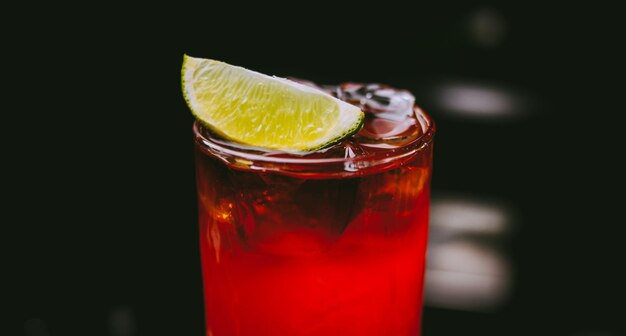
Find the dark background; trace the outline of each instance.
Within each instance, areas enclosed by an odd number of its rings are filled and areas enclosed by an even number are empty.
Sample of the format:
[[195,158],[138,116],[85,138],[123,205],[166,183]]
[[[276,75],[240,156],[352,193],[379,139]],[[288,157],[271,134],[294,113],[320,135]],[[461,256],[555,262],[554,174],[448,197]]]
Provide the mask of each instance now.
[[[5,203],[4,215],[6,271],[10,335],[203,335],[203,326],[190,115],[179,92],[182,54],[217,59],[278,76],[293,76],[331,84],[347,80],[384,83],[409,89],[437,122],[433,192],[458,192],[504,200],[516,209],[519,223],[506,248],[515,269],[511,295],[501,307],[489,313],[427,307],[424,316],[424,335],[623,335],[624,324],[623,257],[618,230],[623,225],[621,161],[624,152],[619,119],[622,109],[616,48],[624,39],[616,37],[618,22],[614,10],[595,3],[583,6],[501,5],[470,1],[462,5],[420,6],[410,9],[389,4],[361,5],[345,9],[316,3],[286,4],[288,14],[264,4],[252,7],[242,4],[204,9],[194,6],[130,8],[79,8],[79,15],[60,5],[18,9],[18,24],[6,28],[8,47],[3,64],[12,79],[5,95],[3,144],[9,159],[3,162]],[[451,81],[481,83],[518,93],[524,98],[517,117],[492,119],[450,114],[431,95],[436,86]],[[484,10],[494,15],[499,38],[483,41],[471,32],[471,21]]]

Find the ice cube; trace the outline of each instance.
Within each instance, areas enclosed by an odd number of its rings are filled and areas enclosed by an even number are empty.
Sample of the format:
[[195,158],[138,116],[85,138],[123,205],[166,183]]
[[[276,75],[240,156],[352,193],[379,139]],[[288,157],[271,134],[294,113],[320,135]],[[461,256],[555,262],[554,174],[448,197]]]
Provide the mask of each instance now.
[[[401,169],[396,169],[372,176],[365,177],[360,187],[360,192],[363,197],[363,207],[368,213],[391,214],[398,214],[396,219],[399,226],[402,219],[420,210],[415,206],[419,198],[424,196],[423,189],[427,185],[429,174],[427,168],[421,167],[409,167]],[[403,225],[409,225],[409,222],[403,222]]]
[[270,173],[262,180],[268,183],[261,195],[252,199],[248,197],[251,193],[247,191],[240,201],[239,208],[244,211],[240,214],[238,223],[241,227],[242,239],[250,249],[264,253],[297,256],[317,254],[331,247],[341,235],[353,216],[353,204],[358,187],[358,183],[353,179],[339,180],[308,180],[293,178],[286,178],[294,181],[288,182]]
[[414,115],[413,109],[415,101],[414,97],[409,91],[397,89],[384,85],[375,83],[369,84],[345,83],[340,85],[338,93],[338,97],[350,103],[359,106],[365,113],[375,113],[377,118],[401,121],[410,118]]
[[391,140],[408,137],[414,134],[418,130],[416,125],[417,123],[416,119],[397,120],[393,120],[377,118],[369,118],[365,121],[363,129],[358,133],[358,137],[361,137],[372,140]]

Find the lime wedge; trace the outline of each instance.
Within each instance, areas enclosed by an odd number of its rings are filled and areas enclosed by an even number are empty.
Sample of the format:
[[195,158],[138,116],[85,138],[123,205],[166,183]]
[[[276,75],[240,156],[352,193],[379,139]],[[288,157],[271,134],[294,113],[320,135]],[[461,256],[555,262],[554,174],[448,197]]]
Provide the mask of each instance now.
[[273,77],[218,61],[191,57],[185,55],[182,67],[182,86],[184,98],[193,114],[199,121],[221,136],[235,142],[263,148],[292,152],[303,152],[315,150],[332,144],[357,132],[363,124],[364,114],[359,108],[342,101],[314,88],[282,78]]

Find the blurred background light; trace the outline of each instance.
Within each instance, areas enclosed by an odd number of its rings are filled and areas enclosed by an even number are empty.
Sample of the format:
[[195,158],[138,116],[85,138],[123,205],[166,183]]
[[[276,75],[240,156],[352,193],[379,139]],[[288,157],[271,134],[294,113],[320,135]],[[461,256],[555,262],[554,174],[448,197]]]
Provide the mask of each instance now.
[[433,196],[431,211],[431,226],[425,286],[425,303],[430,306],[450,309],[474,311],[496,311],[507,299],[511,286],[512,268],[508,257],[501,247],[510,231],[513,220],[511,211],[499,202],[478,199],[468,196]]
[[498,85],[467,81],[447,80],[436,84],[431,87],[431,95],[432,103],[440,114],[451,117],[460,117],[466,119],[512,119],[523,117],[527,112],[528,101],[525,95],[514,90]]
[[134,314],[132,309],[128,306],[119,306],[114,308],[109,312],[108,321],[109,331],[111,336],[132,336],[136,334],[136,323]]
[[507,25],[504,17],[496,8],[485,7],[483,8],[479,8],[470,13],[467,26],[467,29],[469,36],[473,43],[480,47],[487,48],[493,48],[502,44],[505,39],[507,31]]
[[510,224],[507,210],[501,205],[483,201],[483,202],[465,197],[456,196],[434,197],[431,209],[431,224],[436,227],[438,231],[467,232],[473,232],[483,234],[499,234],[509,229]]

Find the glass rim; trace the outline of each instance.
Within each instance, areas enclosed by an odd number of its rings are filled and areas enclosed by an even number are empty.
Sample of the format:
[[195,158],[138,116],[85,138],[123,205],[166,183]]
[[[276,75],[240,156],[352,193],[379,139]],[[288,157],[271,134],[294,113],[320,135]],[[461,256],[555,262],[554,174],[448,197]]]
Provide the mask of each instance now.
[[311,165],[315,165],[357,163],[389,163],[404,158],[422,150],[429,146],[435,134],[435,124],[431,117],[426,114],[423,110],[416,106],[414,107],[415,115],[425,123],[422,127],[422,134],[412,141],[404,145],[385,151],[381,151],[353,157],[341,158],[343,157],[329,158],[309,158],[305,156],[299,157],[283,157],[271,156],[239,150],[233,147],[218,143],[205,136],[201,130],[204,126],[196,119],[193,124],[194,139],[197,146],[206,154],[212,155],[218,158],[231,163],[260,164],[302,165],[306,166]]

